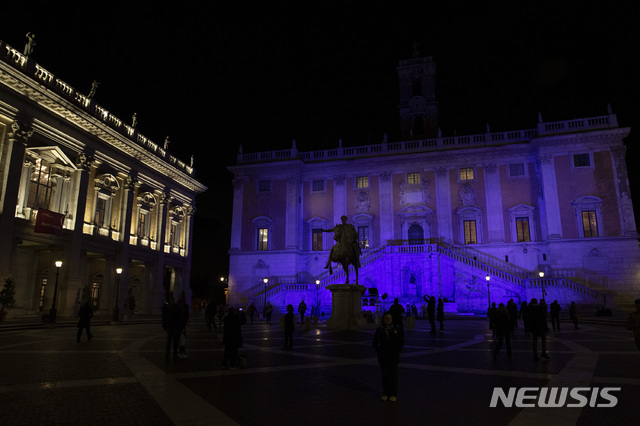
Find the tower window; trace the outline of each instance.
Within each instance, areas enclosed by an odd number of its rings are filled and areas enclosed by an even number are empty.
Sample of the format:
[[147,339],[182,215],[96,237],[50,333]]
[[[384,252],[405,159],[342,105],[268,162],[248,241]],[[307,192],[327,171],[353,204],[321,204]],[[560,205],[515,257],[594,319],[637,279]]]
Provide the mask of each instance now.
[[359,188],[365,188],[369,187],[369,181],[368,176],[358,176],[356,179],[356,187]]
[[259,230],[258,228],[258,233],[257,250],[268,250],[268,229],[266,228],[260,228]]
[[596,211],[592,210],[587,211],[582,211],[582,222],[584,234],[584,238],[599,237]]
[[473,168],[460,168],[459,171],[459,177],[460,181],[469,181],[474,179],[474,172]]
[[529,218],[527,217],[516,217],[516,226],[517,242],[528,242],[530,241]]
[[324,185],[324,180],[314,180],[312,183],[312,192],[321,192],[325,190]]
[[575,154],[573,155],[573,159],[574,167],[588,167],[591,165],[590,160],[590,155],[587,153],[583,153],[579,154]]
[[261,180],[260,182],[259,180],[259,184],[258,188],[259,192],[270,192],[271,190],[271,182],[268,180]]
[[407,183],[410,184],[420,184],[421,180],[421,178],[420,173],[417,172],[407,173]]
[[317,251],[323,250],[323,234],[322,229],[313,229],[312,232],[312,250]]

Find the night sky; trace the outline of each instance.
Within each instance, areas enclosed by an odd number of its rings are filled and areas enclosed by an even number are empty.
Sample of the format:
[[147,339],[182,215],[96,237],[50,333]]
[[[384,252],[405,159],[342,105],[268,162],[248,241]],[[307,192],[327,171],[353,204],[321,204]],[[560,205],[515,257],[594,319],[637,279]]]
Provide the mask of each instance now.
[[[290,148],[294,137],[301,152],[336,147],[340,138],[345,147],[381,142],[385,132],[391,141],[398,140],[398,125],[397,61],[411,57],[413,41],[418,43],[421,56],[432,56],[436,64],[440,123],[443,136],[484,133],[488,122],[492,131],[535,129],[539,111],[546,122],[606,114],[610,103],[620,125],[635,127],[627,141],[629,165],[638,155],[640,120],[640,8],[635,1],[527,1],[467,2],[450,0],[389,7],[375,6],[391,2],[368,2],[366,9],[351,2],[295,2],[292,7],[236,2],[152,2],[149,7],[111,2],[72,9],[57,5],[45,10],[28,3],[0,8],[0,38],[22,52],[28,31],[37,34],[33,58],[47,70],[86,95],[95,79],[100,83],[94,100],[126,123],[136,111],[139,131],[160,145],[168,134],[172,153],[187,162],[193,153],[197,178],[210,188],[198,198],[193,273],[194,281],[216,280],[227,273],[231,203],[231,176],[225,167],[234,163],[239,145],[247,152]],[[640,173],[629,167],[637,218],[640,210]]]

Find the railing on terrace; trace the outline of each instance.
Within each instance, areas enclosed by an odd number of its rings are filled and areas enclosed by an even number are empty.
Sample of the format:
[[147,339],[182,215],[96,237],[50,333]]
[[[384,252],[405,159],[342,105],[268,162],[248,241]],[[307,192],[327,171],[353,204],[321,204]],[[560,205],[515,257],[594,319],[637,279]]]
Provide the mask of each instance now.
[[528,280],[528,286],[534,288],[556,288],[564,288],[572,291],[592,298],[598,302],[604,302],[604,296],[600,293],[585,286],[563,278],[544,278],[536,278]]
[[[389,255],[395,254],[438,253],[477,270],[493,279],[497,278],[504,282],[521,287],[546,288],[562,287],[590,297],[599,302],[603,300],[603,295],[596,291],[566,278],[550,277],[546,278],[533,277],[531,272],[510,264],[500,265],[513,268],[513,273],[478,259],[477,252],[473,257],[462,247],[444,244],[438,239],[426,239],[420,241],[425,244],[408,244],[408,240],[393,240],[396,244],[386,246],[368,253],[361,260],[361,270]],[[265,300],[283,291],[308,291],[317,289],[315,283],[297,283],[297,276],[271,276],[266,289],[264,285],[259,284],[251,288],[248,293],[259,300]],[[327,271],[316,277],[320,282],[320,289],[325,289],[327,285],[343,283],[347,274],[341,269],[338,273],[331,274]],[[350,266],[350,280],[355,281],[355,270]],[[492,257],[486,256],[491,261],[495,261]]]
[[194,171],[192,166],[174,157],[164,146],[160,146],[138,132],[134,124],[128,125],[104,108],[95,103],[93,99],[82,94],[47,70],[39,65],[32,59],[24,55],[14,48],[0,40],[0,59],[24,73],[55,93],[99,120],[107,126],[117,131],[123,136],[146,149],[189,175],[193,175]]
[[618,126],[617,119],[615,113],[603,116],[554,122],[539,122],[537,129],[520,130],[501,132],[491,132],[473,135],[446,137],[419,140],[392,142],[354,147],[341,147],[316,151],[300,152],[294,147],[283,150],[254,153],[238,153],[237,158],[237,164],[280,160],[296,159],[308,162],[370,156],[387,153],[396,154],[445,150],[460,148],[502,145],[529,141],[538,136],[570,132],[600,129],[613,128]]

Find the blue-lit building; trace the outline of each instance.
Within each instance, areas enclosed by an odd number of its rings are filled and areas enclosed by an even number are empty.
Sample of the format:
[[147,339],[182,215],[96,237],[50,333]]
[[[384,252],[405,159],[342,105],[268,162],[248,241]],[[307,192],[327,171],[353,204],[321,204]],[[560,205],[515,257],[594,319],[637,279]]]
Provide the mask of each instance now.
[[399,63],[399,115],[403,139],[362,146],[302,152],[295,147],[276,151],[237,154],[237,163],[228,169],[233,173],[234,199],[230,253],[229,302],[262,305],[268,301],[280,309],[304,299],[308,305],[321,305],[324,312],[330,312],[331,296],[325,286],[346,280],[339,267],[331,275],[325,266],[333,241],[327,230],[339,222],[343,214],[358,231],[362,253],[359,283],[368,289],[362,304],[369,307],[376,295],[388,294],[387,303],[397,297],[404,304],[423,305],[425,294],[445,298],[449,312],[485,312],[489,302],[523,301],[544,296],[548,303],[557,300],[566,307],[572,301],[585,305],[627,309],[640,292],[640,253],[627,173],[624,140],[631,128],[620,128],[610,107],[603,106],[602,116],[551,122],[543,121],[544,111],[529,129],[486,133],[445,137],[438,130],[438,104],[435,95],[435,65],[431,57],[417,57]]

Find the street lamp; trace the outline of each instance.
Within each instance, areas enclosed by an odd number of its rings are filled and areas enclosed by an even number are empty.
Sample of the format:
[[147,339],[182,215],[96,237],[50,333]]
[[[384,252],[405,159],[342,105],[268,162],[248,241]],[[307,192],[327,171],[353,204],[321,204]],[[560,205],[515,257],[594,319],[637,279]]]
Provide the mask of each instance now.
[[262,280],[264,284],[264,302],[263,315],[266,315],[267,295],[267,286],[269,279],[266,277]]
[[112,322],[118,322],[119,320],[119,294],[120,276],[123,270],[122,268],[116,268],[117,279],[116,280],[116,293],[114,309],[113,311]]
[[540,271],[539,274],[541,286],[542,291],[542,295],[543,299],[545,298],[544,281],[543,282],[544,275],[545,275],[543,271]]
[[62,262],[61,260],[57,260],[56,262],[55,260],[56,272],[56,277],[54,289],[54,293],[53,297],[52,306],[49,313],[50,323],[56,323],[57,312],[56,305],[57,294],[58,282],[59,275],[61,266],[62,266]]
[[316,306],[317,312],[316,314],[319,318],[320,314],[320,301],[319,294],[320,280],[316,280]]
[[487,283],[488,301],[488,307],[491,308],[490,293],[490,276],[487,274],[485,278]]

